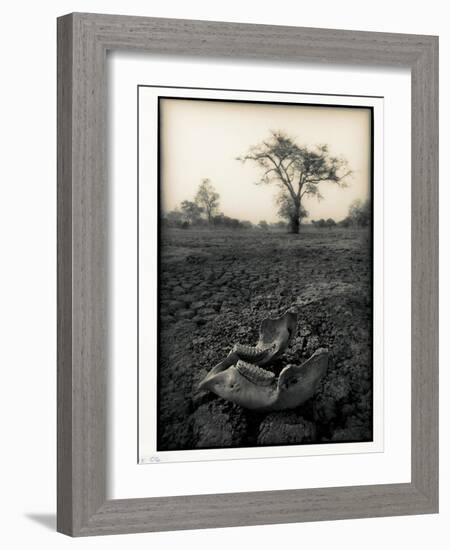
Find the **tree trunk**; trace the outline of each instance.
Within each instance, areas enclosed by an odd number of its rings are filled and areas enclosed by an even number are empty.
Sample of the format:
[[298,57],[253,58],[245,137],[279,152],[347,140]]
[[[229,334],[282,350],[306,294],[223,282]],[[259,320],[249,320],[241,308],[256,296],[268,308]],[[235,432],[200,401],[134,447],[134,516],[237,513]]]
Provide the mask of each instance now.
[[300,205],[299,203],[295,203],[293,204],[293,208],[292,215],[290,221],[290,233],[295,234],[299,234],[300,230]]
[[290,221],[290,223],[289,232],[293,234],[298,234],[299,232],[300,227],[299,218],[297,217],[292,217]]

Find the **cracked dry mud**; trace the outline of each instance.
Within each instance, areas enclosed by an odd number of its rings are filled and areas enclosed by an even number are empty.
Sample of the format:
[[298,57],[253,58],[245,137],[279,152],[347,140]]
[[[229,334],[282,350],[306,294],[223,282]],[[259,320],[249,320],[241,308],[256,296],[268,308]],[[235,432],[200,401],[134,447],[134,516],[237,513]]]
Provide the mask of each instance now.
[[[164,229],[161,252],[158,450],[170,450],[267,445],[362,441],[372,440],[372,330],[371,241],[366,230],[308,230],[295,236],[275,232],[192,229]],[[226,356],[235,343],[255,343],[260,323],[264,317],[275,317],[294,307],[298,313],[297,331],[288,349],[271,367],[276,376],[286,364],[301,364],[319,348],[328,348],[330,354],[328,370],[321,382],[314,397],[296,409],[269,413],[253,412],[211,394],[198,394],[197,385],[210,369]]]

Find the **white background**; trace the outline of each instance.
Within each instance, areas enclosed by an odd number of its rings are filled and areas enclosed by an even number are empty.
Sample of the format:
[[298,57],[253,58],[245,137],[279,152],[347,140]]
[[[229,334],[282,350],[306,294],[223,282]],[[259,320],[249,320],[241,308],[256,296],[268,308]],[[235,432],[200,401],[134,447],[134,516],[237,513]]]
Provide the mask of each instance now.
[[[55,16],[72,11],[85,11],[309,26],[395,32],[440,34],[441,98],[450,97],[450,32],[444,3],[437,0],[404,2],[380,0],[375,3],[325,0],[319,4],[279,0],[275,3],[232,1],[224,2],[168,0],[160,3],[129,0],[125,1],[72,1],[22,2],[6,3],[2,11],[1,55],[2,83],[0,90],[1,173],[0,228],[2,258],[0,306],[3,380],[0,400],[2,427],[1,501],[2,543],[7,548],[35,547],[56,548],[75,547],[122,548],[167,548],[178,546],[189,549],[243,547],[251,545],[263,550],[282,544],[318,548],[375,549],[392,547],[400,542],[409,548],[447,548],[450,513],[449,484],[450,445],[448,439],[450,406],[447,398],[449,351],[443,347],[441,357],[441,513],[437,516],[374,519],[280,526],[271,526],[71,540],[54,532],[55,497],[56,325],[56,249],[55,245],[56,227],[56,39]],[[448,214],[450,193],[444,164],[450,145],[448,100],[443,100],[440,105],[442,174],[441,207],[441,281],[448,281],[450,264],[448,238],[450,223]],[[441,285],[441,336],[444,343],[449,330],[449,289]]]

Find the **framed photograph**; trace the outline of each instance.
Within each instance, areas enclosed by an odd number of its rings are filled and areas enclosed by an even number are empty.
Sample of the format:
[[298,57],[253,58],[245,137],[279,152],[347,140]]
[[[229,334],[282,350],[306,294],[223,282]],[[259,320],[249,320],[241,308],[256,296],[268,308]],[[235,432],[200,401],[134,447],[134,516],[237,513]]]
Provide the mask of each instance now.
[[58,20],[58,531],[74,536],[293,522],[438,512],[438,444],[437,281],[438,41],[436,37],[70,13]]

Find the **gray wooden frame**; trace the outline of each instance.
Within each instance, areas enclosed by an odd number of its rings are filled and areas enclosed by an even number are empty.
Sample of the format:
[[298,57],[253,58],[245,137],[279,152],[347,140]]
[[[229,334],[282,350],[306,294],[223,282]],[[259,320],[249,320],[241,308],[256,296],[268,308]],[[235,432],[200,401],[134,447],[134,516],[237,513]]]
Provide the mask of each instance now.
[[[396,515],[434,513],[438,511],[438,37],[364,32],[75,13],[58,18],[58,483],[57,529],[72,536],[266,524]],[[400,484],[120,500],[107,500],[106,411],[108,304],[107,300],[108,192],[105,139],[106,117],[106,51],[131,49],[152,54],[239,57],[269,60],[400,66],[410,67],[412,77],[412,482]]]

